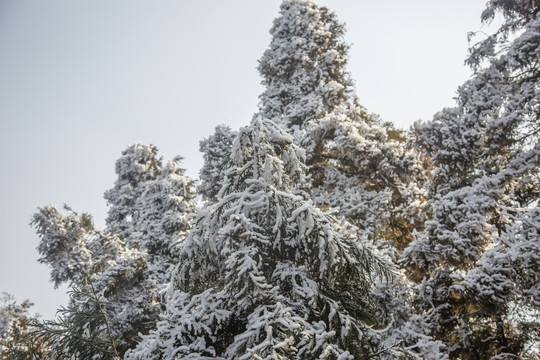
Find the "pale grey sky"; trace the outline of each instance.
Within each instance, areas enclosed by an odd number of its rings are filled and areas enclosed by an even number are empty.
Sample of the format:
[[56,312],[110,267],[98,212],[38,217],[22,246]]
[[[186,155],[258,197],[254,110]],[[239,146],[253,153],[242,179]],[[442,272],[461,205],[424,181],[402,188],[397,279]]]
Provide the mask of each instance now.
[[[47,267],[37,263],[37,237],[28,224],[36,206],[68,203],[74,210],[93,214],[98,225],[102,225],[107,209],[102,194],[115,182],[114,163],[126,146],[134,142],[153,143],[167,159],[179,154],[185,157],[183,165],[191,177],[196,177],[202,161],[198,148],[198,141],[211,134],[216,124],[225,123],[236,129],[249,123],[262,89],[256,68],[258,59],[270,42],[268,31],[279,10],[280,0],[183,0],[144,1],[140,0],[102,0],[84,1],[62,0],[0,0],[0,151],[4,154],[0,159],[0,290],[12,293],[20,300],[28,298],[36,303],[35,309],[49,319],[65,300],[64,289],[53,290]],[[376,1],[320,0],[318,4],[328,6],[347,26],[346,41],[352,45],[348,68],[354,80],[360,101],[369,110],[402,127],[408,127],[417,119],[429,120],[436,111],[450,104],[457,88],[470,74],[463,64],[467,51],[467,32],[481,29],[480,16],[486,0],[386,0]]]

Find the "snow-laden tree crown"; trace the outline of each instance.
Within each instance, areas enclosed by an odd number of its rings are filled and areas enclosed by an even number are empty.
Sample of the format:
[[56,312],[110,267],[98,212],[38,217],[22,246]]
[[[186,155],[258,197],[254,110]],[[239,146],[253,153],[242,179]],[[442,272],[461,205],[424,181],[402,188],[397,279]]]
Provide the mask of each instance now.
[[128,355],[128,359],[184,358],[189,359],[253,359],[330,358],[351,359],[367,355],[370,351],[366,322],[373,316],[369,292],[374,274],[389,275],[388,265],[355,237],[355,229],[320,211],[303,195],[293,193],[294,185],[303,176],[302,151],[293,144],[293,138],[271,121],[256,116],[249,126],[241,129],[232,147],[230,166],[225,173],[226,179],[216,201],[197,213],[192,230],[182,248],[181,259],[167,295],[167,309],[157,327]]

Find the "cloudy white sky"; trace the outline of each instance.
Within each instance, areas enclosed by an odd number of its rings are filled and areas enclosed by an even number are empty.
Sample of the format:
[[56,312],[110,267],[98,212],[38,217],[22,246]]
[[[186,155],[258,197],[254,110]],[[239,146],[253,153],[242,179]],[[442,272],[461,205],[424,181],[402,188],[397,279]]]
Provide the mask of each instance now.
[[[167,160],[178,154],[185,157],[183,165],[191,177],[196,178],[202,162],[198,149],[198,141],[211,134],[216,125],[224,123],[236,128],[248,124],[256,110],[262,87],[256,70],[257,62],[270,41],[268,31],[279,10],[280,0],[159,0],[103,0],[83,1],[61,0],[0,0],[0,152],[0,265],[0,290],[12,293],[20,300],[28,298],[36,303],[35,309],[47,318],[52,317],[57,307],[65,301],[64,289],[54,290],[46,266],[37,263],[37,237],[28,223],[37,205],[68,203],[74,210],[93,214],[97,225],[102,225],[107,209],[102,194],[115,182],[114,163],[124,148],[134,142],[153,143]],[[373,112],[405,129],[418,119],[429,120],[436,111],[452,104],[456,88],[470,75],[463,64],[467,51],[467,31],[481,30],[480,15],[486,0],[384,0],[378,1],[320,0],[318,4],[330,7],[347,26],[346,40],[352,45],[348,68],[354,79],[360,102]]]

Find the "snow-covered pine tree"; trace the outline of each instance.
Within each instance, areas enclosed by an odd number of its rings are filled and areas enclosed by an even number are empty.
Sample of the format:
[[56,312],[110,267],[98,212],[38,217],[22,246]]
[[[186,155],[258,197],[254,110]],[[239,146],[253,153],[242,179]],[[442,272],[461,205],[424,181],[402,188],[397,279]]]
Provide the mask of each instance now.
[[132,227],[137,210],[136,201],[141,196],[144,191],[144,184],[148,181],[155,180],[159,175],[162,164],[160,159],[157,155],[158,149],[154,146],[135,143],[122,152],[122,156],[116,161],[115,169],[117,178],[113,187],[105,192],[104,197],[107,201],[109,208],[108,215],[106,219],[106,223],[109,230],[129,242],[130,235],[133,231]]
[[32,221],[41,239],[38,249],[41,256],[39,261],[51,267],[51,279],[56,286],[66,282],[71,291],[68,307],[60,312],[60,317],[56,320],[44,322],[39,336],[48,347],[50,352],[58,359],[83,359],[90,354],[101,354],[102,358],[113,358],[114,353],[122,354],[127,349],[134,346],[138,339],[138,332],[148,332],[155,322],[160,309],[155,282],[149,279],[147,268],[147,254],[138,250],[128,248],[123,240],[113,235],[94,229],[90,215],[76,213],[68,209],[68,213],[64,215],[55,207],[50,205],[39,209],[34,215]]
[[234,130],[233,132],[230,127],[225,125],[218,125],[215,129],[214,134],[205,139],[200,142],[200,150],[203,154],[204,162],[199,174],[199,178],[200,182],[197,188],[198,193],[207,201],[214,202],[217,200],[217,196],[223,184],[224,178],[224,174],[231,151],[233,142],[237,134]]
[[183,174],[184,170],[179,168],[175,163],[181,158],[177,158],[165,164],[160,170],[159,176],[155,180],[150,180],[144,184],[144,190],[135,203],[136,213],[132,221],[133,227],[129,237],[130,242],[148,254],[150,276],[159,286],[169,282],[173,269],[178,264],[179,250],[179,245],[185,238],[190,228],[189,216],[195,211],[194,196],[192,189],[192,181]]
[[423,198],[418,184],[423,181],[422,166],[406,133],[380,121],[377,116],[371,115],[357,103],[351,78],[345,68],[348,47],[343,39],[344,27],[327,8],[317,6],[313,0],[285,0],[270,32],[272,36],[271,44],[260,60],[259,69],[265,90],[261,96],[261,114],[291,132],[295,138],[295,143],[305,149],[314,202],[322,208],[336,208],[341,215],[361,228],[372,238],[383,238],[400,249],[404,248],[412,238],[412,229],[421,227],[423,218],[420,209]]
[[179,261],[177,248],[179,241],[184,239],[190,226],[187,217],[194,212],[194,194],[192,190],[193,183],[177,165],[182,157],[178,157],[164,165],[155,146],[136,143],[126,149],[116,163],[116,172],[118,176],[113,188],[105,192],[105,198],[110,206],[108,216],[106,220],[107,230],[123,239],[129,248],[136,248],[147,253],[151,278],[156,281],[158,286],[169,281],[171,273],[171,266]]
[[472,47],[468,62],[476,72],[459,90],[457,108],[443,110],[429,124],[416,124],[419,143],[431,157],[435,169],[429,185],[431,218],[426,224],[426,231],[418,234],[405,253],[406,264],[414,267],[418,279],[424,278],[419,287],[424,289],[424,303],[420,310],[424,312],[431,334],[447,343],[451,358],[498,359],[532,356],[531,352],[538,354],[540,297],[538,292],[540,249],[538,210],[540,190],[540,112],[540,67],[540,4],[536,1],[492,0],[481,17],[487,22],[498,12],[503,14],[504,22],[498,31]]
[[[337,209],[339,216],[357,225],[362,230],[362,236],[379,241],[379,245],[387,248],[394,257],[411,242],[414,229],[422,230],[424,193],[422,187],[426,177],[423,161],[414,148],[414,144],[409,134],[381,121],[376,115],[369,114],[365,108],[357,103],[351,78],[346,69],[348,47],[343,38],[345,29],[332,12],[310,0],[290,0],[282,2],[280,14],[271,29],[272,41],[260,61],[259,69],[266,89],[261,96],[261,114],[281,125],[294,135],[295,143],[305,149],[313,202],[320,207]],[[383,337],[388,350],[380,356],[413,356],[430,348],[431,359],[443,358],[440,342],[432,341],[408,306],[413,302],[410,282],[397,281],[391,284],[380,283],[374,296],[381,301],[391,302],[379,304],[379,319],[385,330]],[[403,301],[396,310],[396,301],[390,301],[398,293]]]
[[180,157],[163,165],[154,146],[135,144],[128,147],[116,164],[118,177],[113,188],[106,192],[105,197],[111,206],[105,231],[94,229],[90,215],[76,213],[68,209],[66,216],[53,206],[42,207],[34,216],[33,222],[41,239],[38,249],[41,256],[40,261],[51,266],[51,280],[57,285],[67,283],[70,289],[70,303],[61,312],[58,320],[44,322],[42,328],[42,338],[51,344],[53,353],[60,358],[78,352],[81,359],[97,351],[105,358],[121,355],[139,340],[139,333],[147,333],[155,324],[161,307],[159,291],[170,279],[171,273],[179,258],[178,246],[190,226],[187,218],[194,210],[192,183],[176,164]]
[[316,359],[364,359],[372,350],[367,323],[372,315],[373,306],[369,293],[375,273],[389,275],[387,264],[356,239],[355,229],[318,210],[306,196],[293,194],[291,190],[303,175],[302,151],[293,145],[293,137],[268,120],[256,116],[250,125],[241,129],[233,145],[230,165],[216,203],[210,204],[196,215],[194,226],[182,247],[181,260],[166,298],[166,310],[156,328],[133,350],[128,353],[126,359]]

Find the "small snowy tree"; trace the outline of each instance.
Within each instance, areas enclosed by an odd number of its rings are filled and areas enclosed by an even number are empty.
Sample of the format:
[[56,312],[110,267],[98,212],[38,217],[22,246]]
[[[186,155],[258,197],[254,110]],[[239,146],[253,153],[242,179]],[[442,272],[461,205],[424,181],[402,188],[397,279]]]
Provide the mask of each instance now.
[[33,215],[31,224],[35,226],[40,239],[37,249],[40,255],[39,262],[50,266],[51,270],[50,279],[57,288],[61,283],[78,282],[82,281],[85,275],[89,273],[92,266],[92,254],[87,243],[87,234],[93,231],[93,227],[91,217],[87,214],[78,214],[74,212],[67,206],[68,215],[63,215],[55,206],[49,205],[41,208]]
[[203,166],[200,171],[199,177],[200,183],[197,188],[198,193],[207,201],[215,202],[217,199],[217,195],[223,185],[224,175],[230,155],[233,142],[237,134],[236,132],[231,130],[227,125],[220,125],[215,128],[214,134],[205,139],[200,142],[200,150],[203,154],[204,162]]
[[[38,249],[42,258],[38,259],[52,268],[51,279],[57,286],[65,282],[72,290],[67,311],[62,311],[59,321],[53,321],[43,328],[45,333],[41,336],[49,342],[51,351],[61,358],[77,353],[86,354],[96,352],[99,347],[91,339],[112,338],[116,343],[117,351],[121,353],[136,343],[139,332],[147,332],[155,323],[159,309],[156,285],[148,276],[146,253],[128,248],[120,238],[94,229],[89,215],[81,215],[70,210],[67,215],[61,214],[57,208],[50,206],[39,208],[32,221],[41,239]],[[88,328],[90,321],[81,321],[81,314],[88,314],[83,319],[89,320],[92,314],[101,326]],[[55,328],[61,329],[60,333],[66,336],[55,336],[49,331]],[[74,341],[80,336],[87,336],[87,341]],[[100,348],[104,353],[112,352],[112,349]],[[104,317],[108,319],[108,323],[103,322]]]
[[105,193],[105,197],[111,205],[105,231],[94,229],[90,215],[76,213],[67,208],[68,213],[64,215],[54,206],[39,208],[32,221],[41,239],[38,247],[41,257],[39,261],[51,267],[51,279],[56,286],[66,282],[70,288],[70,301],[67,307],[61,311],[59,319],[43,323],[41,337],[51,344],[52,351],[60,358],[76,352],[81,359],[101,348],[103,358],[121,355],[138,341],[140,333],[146,333],[155,326],[161,306],[159,291],[169,281],[173,268],[178,262],[179,256],[178,247],[190,227],[188,216],[194,209],[192,183],[176,164],[179,158],[163,165],[154,146],[135,144],[128,147],[116,164],[118,177],[113,188]]
[[155,281],[158,286],[169,281],[172,269],[172,264],[176,264],[178,260],[178,243],[184,239],[190,226],[188,217],[194,210],[194,195],[192,189],[193,183],[178,166],[181,157],[177,157],[173,160],[164,164],[155,146],[136,143],[126,149],[116,163],[116,172],[118,176],[113,188],[105,192],[105,198],[110,206],[108,216],[106,220],[107,230],[125,240],[128,247],[138,249],[147,253],[151,278]]
[[174,162],[169,162],[160,169],[160,174],[156,179],[148,181],[144,184],[144,190],[135,203],[136,214],[132,220],[133,226],[128,238],[130,242],[148,254],[150,277],[159,284],[164,284],[169,282],[172,271],[178,260],[178,249],[180,242],[184,240],[190,228],[188,217],[194,212],[194,195],[191,190],[192,182]]
[[195,359],[281,359],[303,358],[352,359],[367,356],[372,349],[367,324],[373,315],[373,306],[369,294],[374,273],[389,275],[387,265],[356,239],[354,229],[317,210],[305,196],[291,193],[294,184],[303,176],[302,151],[293,145],[293,138],[271,121],[256,117],[250,125],[241,130],[233,145],[230,165],[217,202],[208,206],[197,214],[194,226],[182,248],[181,260],[167,295],[166,310],[156,329],[143,339],[136,349],[128,353],[127,359],[153,359],[172,358]]
[[122,156],[116,161],[116,173],[118,176],[113,187],[105,192],[104,197],[107,200],[109,207],[108,215],[106,219],[108,229],[124,239],[128,239],[132,232],[132,228],[137,209],[136,202],[145,190],[144,184],[148,181],[154,180],[159,176],[161,165],[161,160],[157,155],[157,148],[152,145],[144,145],[135,143],[122,152]]
[[194,195],[192,189],[192,182],[177,165],[182,157],[178,157],[164,165],[162,160],[157,154],[157,148],[152,145],[144,145],[136,143],[128,147],[116,163],[116,172],[118,177],[113,188],[105,192],[105,197],[110,206],[108,216],[106,220],[108,231],[123,238],[129,248],[135,248],[147,253],[151,276],[159,285],[168,282],[171,274],[171,265],[177,263],[178,257],[177,247],[179,242],[184,239],[190,226],[187,218],[194,210]]

